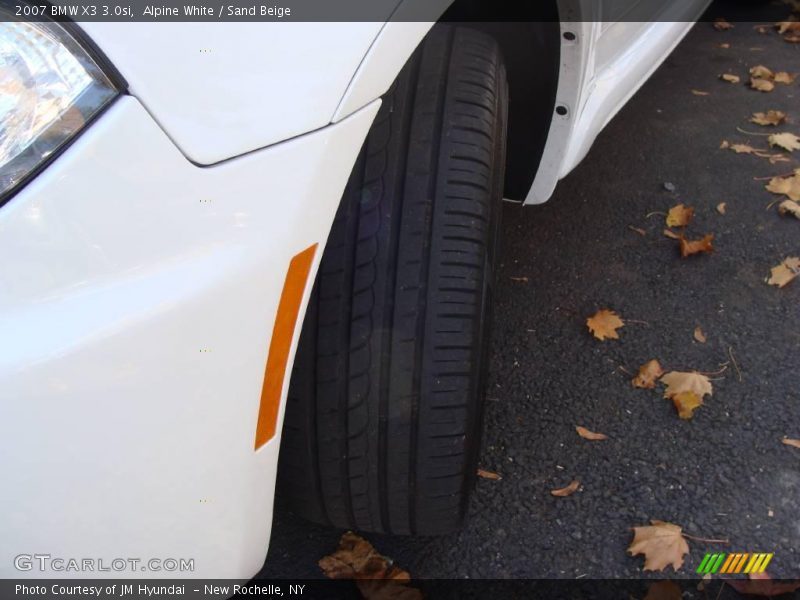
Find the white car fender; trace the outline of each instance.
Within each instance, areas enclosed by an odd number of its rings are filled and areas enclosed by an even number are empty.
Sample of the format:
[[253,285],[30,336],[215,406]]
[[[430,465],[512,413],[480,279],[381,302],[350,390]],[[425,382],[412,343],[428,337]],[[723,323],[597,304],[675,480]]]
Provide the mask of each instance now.
[[433,22],[415,21],[413,17],[424,12],[436,18],[444,13],[453,0],[403,0],[379,34],[359,67],[332,120],[336,122],[366,105],[386,92],[410,56],[434,24]]
[[[133,23],[86,22],[80,25],[127,80],[130,94],[137,98],[187,158],[199,165],[210,165],[323,127],[329,124],[364,55],[383,26],[383,22],[324,23],[300,22],[190,22]],[[388,4],[387,18],[397,0],[379,0]]]

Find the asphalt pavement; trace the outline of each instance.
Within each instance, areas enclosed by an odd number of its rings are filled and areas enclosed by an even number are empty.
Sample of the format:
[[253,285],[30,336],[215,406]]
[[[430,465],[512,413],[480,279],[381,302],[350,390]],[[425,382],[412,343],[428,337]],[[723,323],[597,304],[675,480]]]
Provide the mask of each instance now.
[[[776,130],[800,133],[800,80],[765,94],[747,88],[748,69],[760,63],[779,71],[800,72],[800,44],[785,43],[773,30],[761,34],[753,25],[787,17],[789,7],[774,4],[737,7],[736,17],[751,16],[753,23],[737,22],[731,31],[719,31],[701,22],[602,133],[585,161],[559,185],[551,201],[538,207],[504,206],[504,233],[481,467],[502,475],[502,480],[478,480],[465,530],[447,537],[419,539],[366,535],[375,547],[417,578],[642,578],[643,558],[626,555],[633,527],[657,519],[679,524],[692,537],[730,539],[727,545],[690,540],[690,554],[678,576],[690,577],[706,552],[774,552],[769,571],[774,577],[800,577],[800,450],[783,444],[782,437],[800,438],[800,278],[782,289],[765,284],[771,268],[788,256],[800,256],[800,221],[779,215],[760,177],[790,173],[800,162],[772,164],[766,159],[718,148],[723,140],[766,148],[766,138],[737,131],[768,132],[747,120],[753,112],[775,109],[788,112],[790,123]],[[317,560],[335,549],[341,532],[308,523],[278,508],[263,577],[320,577]],[[713,372],[714,393],[688,422],[680,419],[658,390],[634,389],[629,374],[654,357],[668,370]],[[715,234],[715,253],[681,259],[676,242],[663,236],[664,212],[681,201],[696,208],[689,235]],[[614,309],[627,321],[617,341],[596,341],[586,329],[585,319],[601,308]],[[575,433],[576,424],[609,435],[606,441],[588,442]],[[579,479],[581,491],[563,499],[549,492]],[[741,76],[741,84],[724,83],[717,77],[726,71]],[[692,336],[699,325],[708,339],[703,345]],[[725,5],[711,9],[732,19]],[[726,202],[726,215],[715,209]]]

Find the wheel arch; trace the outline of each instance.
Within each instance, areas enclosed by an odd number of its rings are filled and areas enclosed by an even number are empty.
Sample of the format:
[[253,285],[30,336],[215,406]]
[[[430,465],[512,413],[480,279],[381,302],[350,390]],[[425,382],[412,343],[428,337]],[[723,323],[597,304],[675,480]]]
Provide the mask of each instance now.
[[[523,201],[531,189],[541,161],[553,117],[559,80],[561,49],[561,31],[558,0],[544,0],[538,11],[543,10],[547,18],[536,22],[505,22],[486,9],[486,0],[423,0],[430,14],[440,14],[439,22],[460,23],[489,34],[499,43],[505,59],[509,86],[509,122],[505,190],[505,198]],[[404,12],[419,11],[417,0],[405,0],[384,27],[359,67],[333,118],[335,123],[384,93],[432,26],[431,22],[402,21]]]
[[[475,23],[474,27],[492,35],[499,43],[505,60],[509,89],[509,105],[506,171],[504,197],[523,202],[531,189],[543,155],[555,108],[560,68],[560,25],[556,17],[540,22],[499,22]],[[556,10],[555,1],[551,6]],[[462,1],[458,0],[454,8]]]

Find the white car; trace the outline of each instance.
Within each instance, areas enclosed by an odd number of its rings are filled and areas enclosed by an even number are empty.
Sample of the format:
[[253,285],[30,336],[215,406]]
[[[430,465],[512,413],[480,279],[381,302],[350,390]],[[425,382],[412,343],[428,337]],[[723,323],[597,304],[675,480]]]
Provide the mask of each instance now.
[[541,204],[586,154],[597,134],[678,43],[708,3],[704,0],[648,3],[660,10],[631,21],[619,0],[552,0],[552,21],[457,23],[473,1],[426,3],[427,20],[403,19],[416,0],[389,0],[389,22],[221,22],[43,21],[33,13],[4,14],[0,33],[0,577],[158,576],[248,578],[260,570],[268,549],[276,480],[296,513],[341,528],[400,534],[439,534],[457,529],[465,514],[478,456],[494,268],[502,198]]

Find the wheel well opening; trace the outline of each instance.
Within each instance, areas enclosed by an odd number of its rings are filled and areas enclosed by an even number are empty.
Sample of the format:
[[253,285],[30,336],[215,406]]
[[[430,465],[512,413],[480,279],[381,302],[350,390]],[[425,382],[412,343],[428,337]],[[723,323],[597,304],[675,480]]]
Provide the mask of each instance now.
[[502,22],[497,9],[488,8],[486,0],[455,0],[441,18],[442,22],[458,23],[484,32],[494,37],[500,45],[506,65],[509,90],[508,139],[504,197],[515,200],[524,200],[531,187],[540,164],[555,107],[560,61],[561,35],[556,0],[546,0],[546,6],[537,6],[537,14],[546,15],[546,20],[533,22]]

